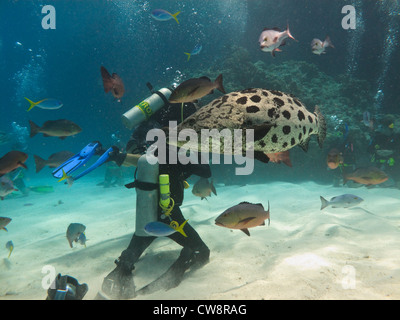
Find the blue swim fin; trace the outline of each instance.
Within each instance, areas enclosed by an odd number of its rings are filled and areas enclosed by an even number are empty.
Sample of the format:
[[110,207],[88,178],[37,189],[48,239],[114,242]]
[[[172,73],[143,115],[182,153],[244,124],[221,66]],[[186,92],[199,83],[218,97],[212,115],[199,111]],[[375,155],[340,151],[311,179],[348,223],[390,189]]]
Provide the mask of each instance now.
[[89,144],[78,153],[66,161],[54,170],[53,170],[52,174],[55,178],[60,179],[62,178],[64,174],[68,175],[82,166],[98,151],[98,148],[101,148],[101,144],[98,142],[93,142]]

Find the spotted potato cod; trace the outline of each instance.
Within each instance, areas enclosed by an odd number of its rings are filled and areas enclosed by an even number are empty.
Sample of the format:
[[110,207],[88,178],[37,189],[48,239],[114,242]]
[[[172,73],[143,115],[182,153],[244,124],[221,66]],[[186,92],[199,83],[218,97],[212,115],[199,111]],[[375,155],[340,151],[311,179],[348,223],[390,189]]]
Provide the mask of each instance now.
[[[178,132],[183,129],[194,129],[200,138],[202,129],[216,129],[220,132],[224,129],[229,129],[233,135],[233,129],[254,129],[254,157],[259,160],[265,162],[269,161],[267,154],[282,152],[290,149],[297,145],[307,152],[309,142],[312,135],[317,135],[318,143],[321,148],[326,135],[326,125],[325,120],[318,107],[315,107],[314,113],[308,111],[299,99],[279,91],[262,89],[258,88],[229,93],[211,102],[183,121],[177,128]],[[224,154],[224,146],[223,139],[220,139],[220,153]],[[179,146],[193,146],[184,141],[178,142]],[[211,139],[207,141],[210,149],[216,142]],[[198,142],[196,148],[204,150],[205,145]],[[242,152],[246,150],[244,133],[242,138],[243,148]]]

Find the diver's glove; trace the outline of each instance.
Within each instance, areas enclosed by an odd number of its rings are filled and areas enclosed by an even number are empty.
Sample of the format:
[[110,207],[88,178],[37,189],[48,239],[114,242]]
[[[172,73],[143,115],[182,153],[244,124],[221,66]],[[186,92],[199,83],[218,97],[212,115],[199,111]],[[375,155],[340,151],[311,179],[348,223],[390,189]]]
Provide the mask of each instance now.
[[112,151],[109,152],[109,157],[107,161],[113,161],[119,166],[123,165],[122,164],[125,160],[127,155],[126,153],[122,153],[120,152],[118,147],[114,146],[112,146]]

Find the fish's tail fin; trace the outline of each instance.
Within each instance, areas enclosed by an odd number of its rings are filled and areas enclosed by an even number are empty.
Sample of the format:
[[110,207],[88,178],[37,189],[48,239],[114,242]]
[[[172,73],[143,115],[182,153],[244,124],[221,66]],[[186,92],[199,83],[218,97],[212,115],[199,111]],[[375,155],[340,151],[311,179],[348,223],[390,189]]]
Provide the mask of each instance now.
[[188,62],[191,56],[191,53],[184,52],[184,54],[188,56],[187,60]]
[[40,131],[40,127],[36,124],[33,121],[29,120],[30,128],[30,136],[31,138],[35,136]]
[[210,186],[211,190],[214,194],[215,195],[217,196],[217,193],[214,185],[213,184],[213,180],[211,180]]
[[185,237],[187,237],[186,233],[183,230],[183,228],[186,224],[188,220],[188,219],[184,221],[180,226],[178,225],[171,225],[172,228],[176,230],[176,231],[180,233]]
[[10,245],[9,250],[8,260],[10,258],[12,251],[13,253],[14,246],[12,245]]
[[291,162],[290,155],[290,150],[287,150],[281,153],[281,161],[286,165],[290,167],[293,167]]
[[29,99],[25,97],[24,97],[30,104],[29,109],[28,107],[27,112],[29,111],[37,105],[46,100],[46,99],[41,100],[37,102],[34,102]]
[[328,47],[335,48],[329,36],[326,36],[326,38],[324,42],[324,47]]
[[70,187],[72,186],[74,182],[74,178],[71,176],[66,174],[64,170],[65,169],[62,169],[63,175],[58,181],[59,182],[66,180],[66,185],[67,183],[69,188]]
[[287,24],[287,26],[286,33],[288,37],[296,41],[297,41],[292,35],[289,28],[289,24]]
[[41,156],[34,155],[34,159],[36,168],[36,173],[40,172],[46,165],[46,160],[40,157]]
[[324,198],[321,196],[320,195],[321,203],[321,210],[322,210],[328,206],[329,205],[329,201],[328,201]]
[[320,110],[318,106],[316,106],[315,109],[314,114],[316,114],[318,122],[318,143],[320,148],[324,147],[323,146],[323,143],[326,137],[327,126],[326,123],[325,119]]
[[176,13],[171,15],[175,20],[179,25],[179,22],[177,18],[177,15],[179,15],[181,11],[180,11],[176,12]]
[[219,91],[225,94],[226,94],[226,92],[223,86],[223,77],[221,73],[216,79],[215,81],[216,87]]
[[105,67],[101,66],[101,74],[103,82],[104,91],[107,93],[112,89],[114,85],[113,83],[113,79],[112,77]]

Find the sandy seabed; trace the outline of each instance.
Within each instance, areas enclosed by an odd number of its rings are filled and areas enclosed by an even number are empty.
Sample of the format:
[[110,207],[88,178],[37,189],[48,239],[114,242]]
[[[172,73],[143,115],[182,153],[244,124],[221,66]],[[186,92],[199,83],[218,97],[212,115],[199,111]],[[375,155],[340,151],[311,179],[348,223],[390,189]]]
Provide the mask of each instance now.
[[[240,186],[216,185],[218,195],[203,201],[191,194],[191,189],[185,191],[185,201],[181,208],[185,216],[194,227],[211,250],[210,262],[201,269],[188,272],[179,287],[166,291],[160,291],[137,299],[322,299],[400,299],[400,190],[387,188],[340,188],[308,182],[300,183],[274,182],[264,184]],[[100,181],[94,177],[84,178],[70,188],[61,184],[55,184],[55,192],[47,194],[30,193],[29,197],[13,197],[0,202],[0,215],[12,218],[7,232],[0,230],[0,299],[46,299],[46,290],[42,287],[49,284],[50,271],[71,275],[90,287],[84,299],[93,299],[100,289],[104,277],[115,267],[114,261],[127,246],[135,229],[136,192],[122,187],[104,188],[95,185]],[[137,264],[134,272],[136,288],[144,286],[166,271],[178,256],[181,248],[167,238],[158,238],[145,252]],[[263,204],[266,209],[269,199],[271,208],[271,224],[250,229],[251,237],[238,230],[232,230],[216,226],[213,221],[224,210],[243,201]],[[328,208],[320,211],[320,195],[328,198],[350,192],[363,198],[364,202],[352,209]],[[77,244],[71,250],[66,239],[66,229],[72,221],[86,225],[87,247]],[[9,260],[5,242],[13,240],[15,248]]]

